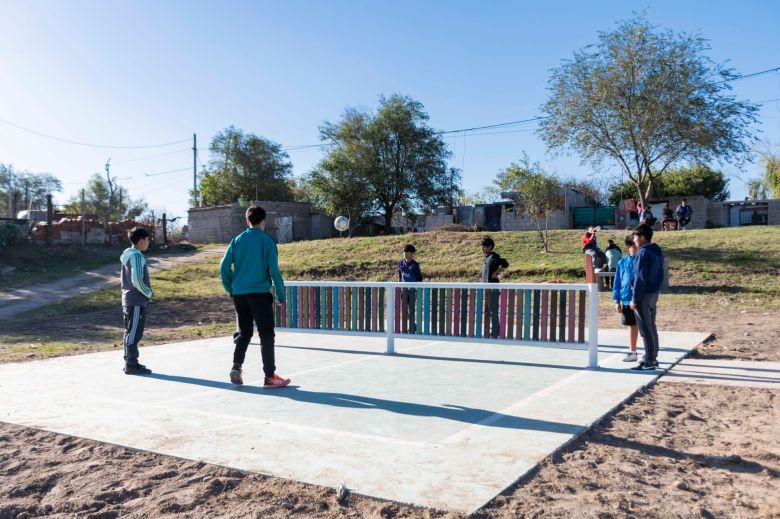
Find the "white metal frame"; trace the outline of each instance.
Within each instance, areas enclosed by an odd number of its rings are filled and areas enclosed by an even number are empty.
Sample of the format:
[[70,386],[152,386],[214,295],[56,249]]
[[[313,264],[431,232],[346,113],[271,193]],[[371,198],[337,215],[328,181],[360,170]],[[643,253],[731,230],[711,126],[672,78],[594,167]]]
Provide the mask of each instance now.
[[[386,337],[386,354],[395,354],[394,340],[399,335],[406,339],[418,339],[457,342],[479,342],[508,345],[518,345],[583,350],[587,349],[588,357],[587,368],[594,369],[598,367],[598,314],[599,300],[598,283],[463,283],[429,282],[411,283],[395,282],[309,281],[286,281],[284,286],[295,287],[382,288],[386,288],[385,332],[371,331],[331,330],[308,328],[297,328],[279,327],[279,329],[293,333],[305,333],[381,337]],[[584,291],[588,292],[588,322],[587,339],[586,343],[555,342],[549,341],[532,341],[437,335],[411,334],[399,334],[395,329],[395,301],[394,288],[411,288],[462,289],[553,290]]]

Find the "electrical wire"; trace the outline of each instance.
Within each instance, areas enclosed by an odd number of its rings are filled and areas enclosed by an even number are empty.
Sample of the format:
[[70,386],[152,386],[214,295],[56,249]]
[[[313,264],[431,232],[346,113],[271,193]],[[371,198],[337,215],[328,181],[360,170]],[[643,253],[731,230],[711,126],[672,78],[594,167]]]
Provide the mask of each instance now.
[[43,137],[57,141],[81,146],[106,149],[142,149],[166,147],[187,142],[190,140],[188,139],[166,143],[149,145],[126,145],[120,146],[95,144],[82,142],[63,138],[30,129],[4,119],[0,118],[0,122],[24,131]]
[[116,161],[112,162],[115,164],[121,164],[133,162],[141,161],[154,158],[163,157],[185,152],[192,152],[191,148],[186,148],[169,152],[151,155],[131,159]]

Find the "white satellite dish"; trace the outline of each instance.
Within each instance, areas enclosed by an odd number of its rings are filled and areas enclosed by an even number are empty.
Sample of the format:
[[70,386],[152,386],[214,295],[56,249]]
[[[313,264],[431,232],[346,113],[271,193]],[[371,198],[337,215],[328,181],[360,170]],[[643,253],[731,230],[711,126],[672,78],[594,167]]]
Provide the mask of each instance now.
[[349,230],[349,219],[345,216],[338,216],[334,221],[334,226],[339,232],[343,232]]

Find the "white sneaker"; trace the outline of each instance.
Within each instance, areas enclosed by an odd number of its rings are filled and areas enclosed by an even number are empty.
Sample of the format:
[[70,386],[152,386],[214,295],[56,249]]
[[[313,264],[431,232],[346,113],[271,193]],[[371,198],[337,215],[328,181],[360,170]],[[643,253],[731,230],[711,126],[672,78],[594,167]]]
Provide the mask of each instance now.
[[638,356],[636,352],[630,352],[623,358],[623,362],[635,362],[638,360]]

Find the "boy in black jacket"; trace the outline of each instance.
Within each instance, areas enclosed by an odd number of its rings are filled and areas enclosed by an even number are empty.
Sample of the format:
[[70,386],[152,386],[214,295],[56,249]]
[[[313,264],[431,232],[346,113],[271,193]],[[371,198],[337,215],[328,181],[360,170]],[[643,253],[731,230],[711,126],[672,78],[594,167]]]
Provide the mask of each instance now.
[[657,302],[664,275],[664,260],[662,251],[658,245],[652,243],[653,230],[649,225],[641,224],[633,230],[634,243],[638,248],[635,258],[635,274],[632,285],[633,293],[630,309],[634,310],[639,331],[643,339],[645,352],[644,359],[632,370],[653,370],[658,369],[657,357],[659,349],[659,342],[656,324],[656,310]]
[[[495,243],[491,237],[485,237],[481,243],[482,251],[484,256],[481,279],[482,283],[499,283],[502,272],[509,267],[509,263],[494,251]],[[490,338],[499,338],[499,290],[490,290],[490,297],[489,302],[491,319]]]

